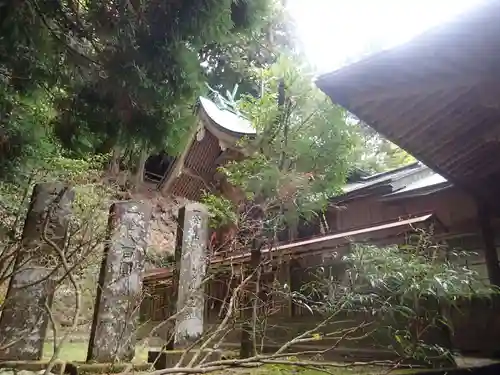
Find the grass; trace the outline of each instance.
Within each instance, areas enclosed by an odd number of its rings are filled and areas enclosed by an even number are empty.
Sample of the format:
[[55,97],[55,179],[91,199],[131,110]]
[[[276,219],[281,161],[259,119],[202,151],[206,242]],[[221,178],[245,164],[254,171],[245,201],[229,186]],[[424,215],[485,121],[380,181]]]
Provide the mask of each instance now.
[[[63,346],[59,355],[59,359],[65,361],[82,362],[86,361],[88,346],[88,342],[66,342]],[[141,345],[136,346],[136,355],[132,362],[135,363],[145,363],[147,360],[147,354],[148,348]],[[46,342],[44,346],[43,359],[49,360],[53,354],[53,346],[51,342]]]

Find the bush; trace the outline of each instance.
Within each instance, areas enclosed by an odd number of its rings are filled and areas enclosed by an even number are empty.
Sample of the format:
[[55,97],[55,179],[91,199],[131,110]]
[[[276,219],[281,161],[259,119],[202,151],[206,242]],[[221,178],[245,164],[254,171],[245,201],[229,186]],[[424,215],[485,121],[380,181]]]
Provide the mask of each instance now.
[[28,96],[22,96],[12,91],[4,84],[0,82],[0,110],[2,114],[0,136],[0,174],[3,180],[16,180],[20,173],[41,167],[58,152],[57,142],[52,138],[50,123],[54,114],[51,104],[46,95],[35,91]]

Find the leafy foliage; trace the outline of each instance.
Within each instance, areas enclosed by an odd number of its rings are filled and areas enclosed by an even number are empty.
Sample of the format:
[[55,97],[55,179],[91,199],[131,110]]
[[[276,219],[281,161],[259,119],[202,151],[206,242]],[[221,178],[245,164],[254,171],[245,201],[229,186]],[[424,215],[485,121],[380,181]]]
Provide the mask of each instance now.
[[42,166],[57,150],[52,138],[49,127],[53,112],[47,97],[42,91],[33,92],[29,95],[18,94],[8,86],[0,81],[0,109],[4,115],[0,119],[0,160],[0,173],[7,178],[13,179],[11,173],[21,166],[25,166],[30,169]]
[[[242,140],[242,146],[248,150],[250,157],[242,161],[230,163],[222,168],[230,183],[241,188],[249,198],[258,201],[266,201],[267,205],[287,207],[288,212],[310,213],[314,210],[320,210],[326,203],[328,198],[337,192],[344,182],[351,152],[354,144],[343,111],[336,107],[310,82],[308,68],[299,64],[291,58],[284,57],[270,68],[262,71],[262,96],[256,97],[245,95],[238,101],[239,111],[250,120],[257,131],[256,139]],[[281,96],[282,104],[278,104]]]
[[439,300],[452,301],[462,297],[468,297],[480,291],[484,291],[484,286],[478,281],[476,273],[469,269],[458,266],[444,259],[433,259],[434,255],[416,251],[412,245],[406,251],[396,246],[381,248],[373,246],[356,246],[353,252],[343,259],[352,265],[351,272],[351,283],[358,285],[364,284],[366,288],[375,289],[379,294],[396,296],[401,301],[411,303],[421,298],[432,297]]
[[201,201],[209,208],[210,220],[210,227],[215,229],[227,224],[235,223],[237,220],[237,216],[235,212],[236,211],[234,205],[230,200],[223,197],[205,193],[202,197]]
[[366,171],[375,173],[393,169],[416,162],[416,159],[405,151],[384,138],[379,134],[362,122],[358,121],[356,123],[358,136],[357,136],[356,159],[356,166]]
[[[80,213],[87,212],[92,208],[99,206],[105,207],[109,198],[113,196],[114,192],[113,186],[106,186],[101,183],[102,170],[107,160],[106,156],[99,155],[86,159],[74,159],[65,157],[59,154],[52,154],[50,160],[46,160],[39,168],[34,168],[28,173],[23,174],[19,171],[14,182],[7,180],[0,182],[0,214],[3,228],[8,227],[14,222],[20,223],[19,218],[23,217],[26,211],[31,190],[35,183],[63,181],[75,187],[76,197],[74,205],[74,209],[77,218]],[[107,206],[104,212],[107,216]]]
[[[114,134],[115,144],[133,139],[157,148],[173,147],[179,143],[192,120],[190,106],[202,89],[203,78],[198,51],[210,42],[227,43],[253,25],[259,14],[267,9],[267,1],[243,2],[234,3],[230,0],[202,2],[146,2],[123,8],[122,2],[90,2],[87,15],[90,24],[95,27],[100,45],[95,49],[96,57],[100,63],[99,74],[83,84],[77,91],[77,101],[92,108],[100,101],[104,107],[103,111],[112,114],[105,135]],[[89,124],[91,133],[100,133],[96,125]],[[83,116],[78,112],[70,118]]]
[[346,277],[337,279],[331,275],[328,267],[322,267],[314,272],[312,281],[304,286],[302,290],[293,294],[294,298],[314,312],[327,316],[333,314],[346,313],[350,316],[360,316],[376,325],[373,329],[390,340],[393,349],[399,352],[403,358],[412,358],[429,362],[448,355],[448,348],[443,347],[441,343],[428,344],[426,338],[431,330],[440,330],[445,337],[452,329],[449,319],[451,311],[458,308],[457,302],[466,299],[482,297],[488,298],[497,292],[495,288],[483,284],[475,272],[458,264],[457,259],[471,254],[453,250],[432,241],[430,232],[421,231],[414,239],[404,246],[381,247],[357,244],[353,245],[350,252],[341,258],[346,267],[339,272]]
[[261,90],[260,81],[260,69],[266,69],[276,62],[281,55],[294,51],[297,40],[293,31],[293,22],[286,9],[283,1],[271,0],[272,5],[267,12],[259,12],[264,15],[259,21],[259,26],[248,33],[239,33],[238,39],[230,43],[210,43],[200,50],[201,58],[204,62],[205,72],[209,86],[217,92],[222,92],[229,90],[238,85],[240,89],[233,98],[238,99],[241,94],[249,94],[253,96],[258,96]]
[[[35,0],[30,0],[19,4],[11,1],[1,3],[0,76],[3,126],[2,143],[17,144],[16,132],[27,135],[26,143],[32,143],[29,138],[40,138],[40,133],[55,134],[58,141],[76,157],[99,153],[104,154],[115,150],[121,155],[125,149],[164,150],[173,155],[182,150],[184,137],[194,123],[192,107],[197,96],[205,91],[206,72],[223,57],[207,52],[206,46],[216,44],[222,48],[239,42],[261,27],[272,4],[270,0],[245,1],[241,0],[182,1],[152,2],[139,0],[125,4],[120,1],[105,2],[98,0],[81,3],[70,1],[51,3]],[[50,107],[52,120],[49,126],[42,125],[35,112],[22,115],[24,123],[18,121],[17,105],[19,101],[36,101],[40,90],[46,93],[46,107]],[[31,107],[38,109],[39,103],[32,103]]]

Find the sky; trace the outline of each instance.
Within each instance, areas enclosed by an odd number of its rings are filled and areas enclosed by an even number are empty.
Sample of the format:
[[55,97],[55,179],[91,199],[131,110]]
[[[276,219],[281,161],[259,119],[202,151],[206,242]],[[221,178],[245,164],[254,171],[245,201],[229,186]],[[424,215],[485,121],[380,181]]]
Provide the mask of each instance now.
[[334,70],[345,64],[356,60],[368,53],[375,52],[384,48],[389,48],[405,42],[424,31],[460,14],[477,5],[481,0],[288,0],[288,8],[295,21],[299,39],[309,60],[316,68],[318,73],[323,73]]

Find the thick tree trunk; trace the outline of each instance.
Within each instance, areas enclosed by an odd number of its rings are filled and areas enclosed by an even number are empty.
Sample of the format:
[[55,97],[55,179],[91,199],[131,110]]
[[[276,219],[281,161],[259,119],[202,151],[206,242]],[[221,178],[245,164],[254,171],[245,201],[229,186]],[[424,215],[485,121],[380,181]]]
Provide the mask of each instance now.
[[136,169],[136,173],[134,181],[134,185],[135,189],[137,189],[144,183],[145,164],[148,157],[148,152],[146,148],[142,148],[138,160]]

